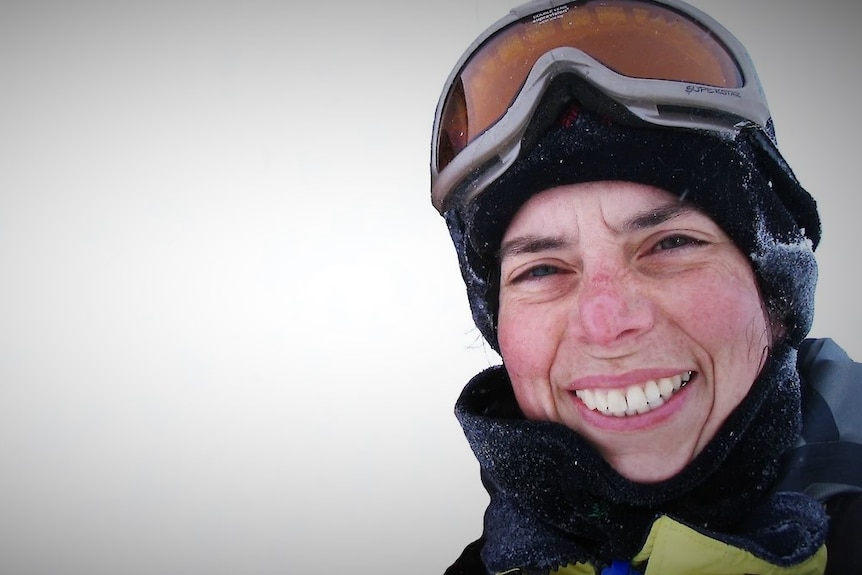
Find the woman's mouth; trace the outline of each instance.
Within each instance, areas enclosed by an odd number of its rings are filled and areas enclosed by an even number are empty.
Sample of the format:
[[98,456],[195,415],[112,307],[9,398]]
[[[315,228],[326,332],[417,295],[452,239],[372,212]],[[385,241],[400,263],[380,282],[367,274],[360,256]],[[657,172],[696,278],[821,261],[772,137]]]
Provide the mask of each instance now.
[[574,393],[589,409],[608,416],[621,417],[640,415],[647,413],[660,407],[675,393],[687,385],[693,376],[693,372],[689,371],[670,377],[647,381],[640,385],[633,385],[623,389],[588,389],[578,390]]

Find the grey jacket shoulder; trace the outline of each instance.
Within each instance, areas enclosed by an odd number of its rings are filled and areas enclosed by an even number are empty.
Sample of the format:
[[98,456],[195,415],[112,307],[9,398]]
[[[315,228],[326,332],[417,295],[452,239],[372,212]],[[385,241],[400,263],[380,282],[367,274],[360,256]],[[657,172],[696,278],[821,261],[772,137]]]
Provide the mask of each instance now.
[[797,445],[788,455],[780,489],[802,491],[819,500],[825,500],[837,494],[862,493],[862,364],[853,361],[839,345],[829,338],[805,340],[799,349],[798,364],[802,382],[802,431]]

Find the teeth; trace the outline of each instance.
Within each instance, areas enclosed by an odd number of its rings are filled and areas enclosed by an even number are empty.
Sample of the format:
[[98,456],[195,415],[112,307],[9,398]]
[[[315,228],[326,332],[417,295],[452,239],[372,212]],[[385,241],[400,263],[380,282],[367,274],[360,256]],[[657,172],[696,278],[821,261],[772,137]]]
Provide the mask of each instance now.
[[631,411],[635,413],[645,413],[648,406],[648,401],[646,396],[644,390],[636,386],[631,386],[626,391],[626,400],[628,408],[627,411]]
[[673,386],[673,382],[668,378],[661,378],[657,383],[662,397],[668,397],[672,394],[674,390]]
[[682,374],[671,377],[648,381],[641,386],[631,386],[623,390],[614,389],[610,390],[595,389],[591,390],[577,390],[576,394],[588,409],[618,417],[622,417],[643,414],[662,406],[671,395],[682,388],[691,380],[692,372],[687,372]]
[[578,396],[590,410],[596,410],[597,406],[594,395],[593,391],[589,390],[583,390],[577,393]]
[[614,415],[624,415],[627,409],[626,397],[620,390],[608,390],[607,396],[608,410]]
[[651,380],[652,381],[648,381],[644,388],[645,397],[648,403],[651,404],[661,399],[661,392],[659,387],[656,382]]
[[604,412],[608,412],[609,410],[608,406],[607,393],[601,390],[595,390],[593,393],[594,402],[596,411]]

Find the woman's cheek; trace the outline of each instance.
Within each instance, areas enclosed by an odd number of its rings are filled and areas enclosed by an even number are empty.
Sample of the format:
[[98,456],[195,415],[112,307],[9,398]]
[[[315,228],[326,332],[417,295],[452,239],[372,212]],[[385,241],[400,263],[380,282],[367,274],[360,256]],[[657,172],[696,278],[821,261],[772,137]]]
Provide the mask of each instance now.
[[513,309],[505,310],[501,309],[501,319],[498,331],[498,337],[504,365],[509,375],[518,404],[527,418],[539,420],[556,420],[550,378],[554,358],[553,351],[559,348],[553,334],[557,332],[546,321],[547,315],[539,312],[536,306],[526,306],[533,308],[526,313],[515,313]]

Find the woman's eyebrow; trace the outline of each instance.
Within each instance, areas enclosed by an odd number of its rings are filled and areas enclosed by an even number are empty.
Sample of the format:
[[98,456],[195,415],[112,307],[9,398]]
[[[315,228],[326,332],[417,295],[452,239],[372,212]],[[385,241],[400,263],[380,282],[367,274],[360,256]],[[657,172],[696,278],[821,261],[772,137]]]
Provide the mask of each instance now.
[[506,258],[523,254],[535,254],[543,251],[559,249],[569,244],[567,240],[562,237],[556,236],[546,236],[529,235],[516,237],[503,243],[498,253],[499,262]]
[[644,211],[636,214],[624,222],[620,231],[625,232],[633,232],[657,226],[674,218],[684,214],[696,211],[694,207],[689,204],[681,202],[674,202],[666,205]]
[[[655,208],[651,208],[635,214],[623,222],[618,231],[620,233],[627,233],[652,228],[681,215],[697,211],[690,203],[674,202]],[[502,243],[498,255],[498,262],[508,257],[526,254],[534,254],[544,251],[560,249],[570,245],[571,240],[561,236],[526,235],[516,237]]]

